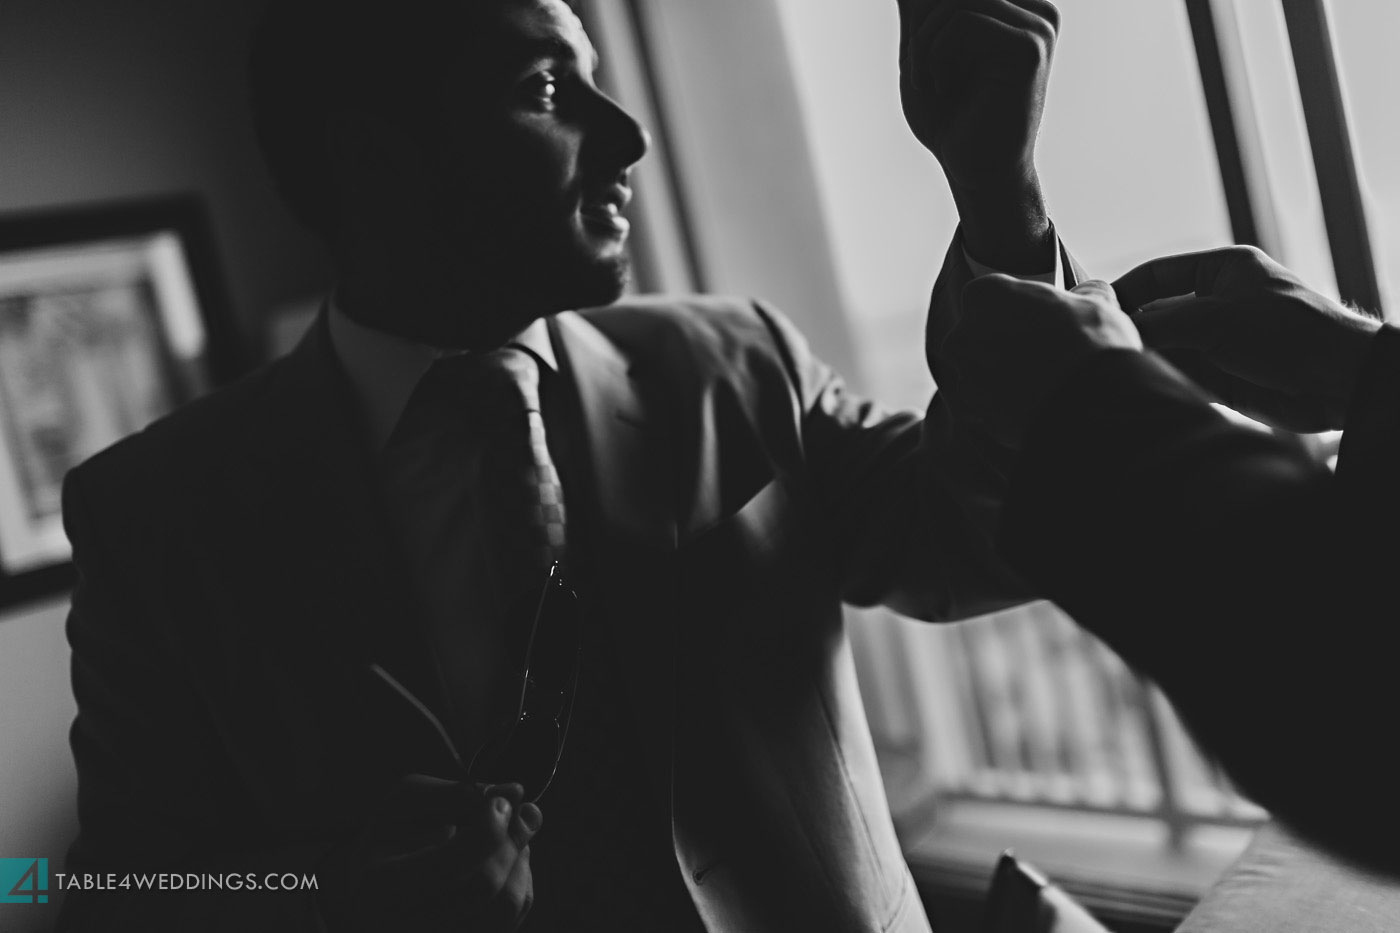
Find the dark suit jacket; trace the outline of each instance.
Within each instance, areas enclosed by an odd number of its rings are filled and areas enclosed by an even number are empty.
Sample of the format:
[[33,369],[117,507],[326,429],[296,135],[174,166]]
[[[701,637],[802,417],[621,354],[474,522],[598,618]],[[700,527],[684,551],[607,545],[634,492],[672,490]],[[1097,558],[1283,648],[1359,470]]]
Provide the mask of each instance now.
[[[698,299],[629,302],[601,310],[558,315],[549,326],[584,436],[592,497],[571,499],[570,517],[587,527],[596,622],[611,627],[649,763],[646,778],[671,801],[675,858],[701,916],[711,930],[924,931],[928,925],[894,834],[843,628],[840,603],[887,603],[928,620],[973,616],[1021,599],[1018,588],[951,497],[944,480],[947,419],[936,399],[926,422],[915,414],[890,415],[851,395],[781,316],[752,301]],[[68,870],[306,871],[364,815],[367,801],[395,775],[429,768],[442,753],[431,730],[366,682],[365,665],[375,659],[431,694],[423,645],[382,534],[344,381],[321,325],[288,357],[126,440],[70,473],[64,508],[81,578],[69,623],[79,714],[71,735],[80,778],[81,831]],[[110,929],[116,915],[201,929],[311,929],[316,921],[308,896],[161,897],[72,897],[64,921],[71,928]],[[944,285],[967,278],[959,256]]]
[[1104,352],[1080,369],[1046,401],[1012,477],[999,544],[1006,557],[1039,589],[1161,685],[1203,746],[1250,795],[1307,835],[1372,864],[1399,869],[1400,770],[1394,750],[1397,660],[1392,632],[1400,618],[1392,584],[1400,554],[1395,529],[1400,505],[1400,332],[1388,326],[1380,333],[1351,411],[1335,477],[1295,443],[1230,423],[1213,410],[1199,389],[1151,353]]

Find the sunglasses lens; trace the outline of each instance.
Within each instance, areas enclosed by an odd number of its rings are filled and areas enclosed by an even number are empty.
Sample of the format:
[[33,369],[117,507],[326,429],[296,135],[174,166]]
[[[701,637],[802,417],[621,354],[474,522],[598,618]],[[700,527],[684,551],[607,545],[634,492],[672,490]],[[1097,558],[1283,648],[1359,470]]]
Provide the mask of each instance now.
[[577,597],[559,575],[552,575],[547,583],[539,603],[528,662],[531,678],[535,683],[559,690],[570,682],[577,667],[581,628],[580,612]]

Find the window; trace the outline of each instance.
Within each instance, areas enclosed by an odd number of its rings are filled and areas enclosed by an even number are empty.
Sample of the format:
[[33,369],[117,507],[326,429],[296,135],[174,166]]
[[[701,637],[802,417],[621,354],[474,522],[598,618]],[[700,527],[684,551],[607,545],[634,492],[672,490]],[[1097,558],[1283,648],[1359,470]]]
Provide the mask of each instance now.
[[[897,4],[850,0],[594,1],[641,25],[630,34],[651,53],[651,105],[667,117],[660,148],[671,156],[669,177],[646,176],[639,187],[671,185],[701,284],[713,290],[755,292],[776,298],[856,388],[895,406],[923,407],[932,388],[919,347],[929,292],[957,222],[941,173],[904,125],[897,95]],[[1010,842],[1062,879],[1083,875],[1192,899],[1221,872],[1265,813],[1238,796],[1196,752],[1164,698],[1054,608],[1043,602],[969,625],[928,627],[878,611],[854,614],[850,630],[892,809],[908,848],[948,870],[982,861],[968,883],[980,888],[998,848]],[[1338,151],[1337,102],[1318,92],[1331,62],[1315,27],[1328,8],[1321,0],[1152,0],[1056,0],[1064,20],[1038,156],[1051,214],[1065,243],[1092,275],[1111,279],[1148,258],[1242,241],[1260,244],[1321,291],[1343,296],[1365,293],[1365,270],[1339,262],[1353,209],[1322,210],[1338,167],[1314,168],[1318,140]],[[1400,14],[1347,4],[1335,23],[1338,40],[1367,96],[1353,99],[1363,171],[1395,163],[1400,130],[1388,104],[1386,39],[1400,29]],[[1367,173],[1373,215],[1400,216],[1400,185]],[[831,292],[836,316],[802,320],[803,303],[782,301],[781,290],[800,298]],[[1383,219],[1376,224],[1383,256],[1400,263],[1391,229]]]
[[[1020,812],[1009,824],[1024,826],[1030,809],[1077,815],[1049,832],[1084,829],[1083,814],[1141,817],[1157,849],[1185,845],[1194,828],[1250,825],[1262,817],[1199,758],[1162,697],[1138,681],[1112,653],[1046,603],[966,625],[930,628],[873,612],[852,628],[892,807],[915,845],[933,813],[940,814],[934,852],[964,812],[985,827],[993,804]],[[1124,4],[1115,0],[1060,0],[1063,23],[1038,157],[1051,213],[1067,246],[1093,275],[1110,278],[1151,257],[1230,243],[1230,228],[1185,7],[1181,3]],[[877,397],[920,406],[931,385],[920,353],[911,352],[911,335],[921,334],[929,289],[957,221],[937,165],[909,135],[897,100],[897,8],[848,0],[780,2],[812,146],[867,385]],[[1089,831],[1114,836],[1111,819],[1094,822]]]
[[1383,309],[1390,313],[1400,289],[1400,176],[1392,168],[1400,163],[1400,112],[1394,103],[1394,42],[1400,34],[1400,6],[1388,4],[1335,3],[1330,6],[1341,75],[1353,129],[1356,152],[1377,263]]
[[1334,298],[1338,296],[1336,277],[1329,254],[1316,173],[1310,156],[1306,122],[1300,103],[1289,44],[1287,26],[1280,3],[1239,2],[1219,4],[1220,17],[1234,16],[1238,24],[1239,52],[1247,80],[1250,106],[1236,116],[1239,121],[1255,120],[1262,143],[1255,169],[1263,178],[1256,209],[1270,213],[1275,219],[1276,235],[1258,244],[1277,260],[1290,267],[1312,287]]
[[1184,5],[1177,2],[1122,3],[1111,0],[1057,0],[1063,21],[1037,158],[1051,211],[1063,240],[1091,275],[1112,279],[1145,260],[1167,254],[1214,247],[1230,241],[1230,230],[1193,51],[1191,31]]

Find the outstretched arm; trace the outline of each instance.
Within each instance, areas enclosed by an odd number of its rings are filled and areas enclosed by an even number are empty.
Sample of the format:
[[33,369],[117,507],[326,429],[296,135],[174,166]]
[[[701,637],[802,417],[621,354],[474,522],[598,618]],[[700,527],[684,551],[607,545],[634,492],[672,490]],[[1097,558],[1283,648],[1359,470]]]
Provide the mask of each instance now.
[[[1306,834],[1367,863],[1398,867],[1389,839],[1400,818],[1392,789],[1400,774],[1382,740],[1392,698],[1386,572],[1397,553],[1373,532],[1399,514],[1387,483],[1335,477],[1288,440],[1233,424],[1215,411],[1200,388],[1157,356],[1141,351],[1136,332],[1107,286],[1096,282],[1069,293],[1002,278],[978,281],[966,291],[970,311],[950,340],[976,420],[1019,451],[1002,518],[998,546],[1009,564],[1165,690],[1206,751],[1218,759],[1243,790]],[[1261,347],[1282,354],[1299,329],[1264,330],[1255,335]],[[1354,410],[1380,403],[1400,416],[1400,399],[1353,399]],[[1390,451],[1400,450],[1400,417],[1390,418]]]
[[1055,393],[1027,439],[1006,505],[1002,554],[1073,617],[1162,687],[1206,752],[1220,762],[1242,790],[1308,836],[1359,860],[1391,869],[1399,867],[1391,841],[1400,819],[1394,791],[1400,772],[1386,741],[1394,702],[1391,624],[1394,602],[1387,583],[1396,552],[1377,531],[1400,514],[1381,499],[1358,498],[1294,444],[1226,421],[1191,382],[1151,355],[1116,351],[1093,358]]

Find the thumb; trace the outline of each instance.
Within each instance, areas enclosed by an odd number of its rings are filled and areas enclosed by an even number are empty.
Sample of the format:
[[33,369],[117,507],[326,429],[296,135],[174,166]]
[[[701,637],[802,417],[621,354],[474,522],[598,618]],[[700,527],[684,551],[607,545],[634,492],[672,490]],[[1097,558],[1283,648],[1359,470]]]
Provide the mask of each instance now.
[[517,810],[509,828],[510,837],[518,849],[524,849],[539,830],[543,823],[543,814],[539,807],[532,802],[522,804]]
[[1230,311],[1229,303],[1209,298],[1179,297],[1154,302],[1132,317],[1144,344],[1155,349],[1193,349],[1207,351],[1218,343],[1222,328]]
[[1029,281],[1001,273],[991,273],[974,278],[965,285],[962,292],[962,302],[965,310],[984,309],[989,307],[1042,299],[1062,294],[1060,290],[1040,282]]
[[1115,291],[1107,282],[1097,279],[1091,279],[1080,283],[1070,289],[1071,293],[1084,296],[1099,298],[1115,307],[1119,307],[1118,297]]

